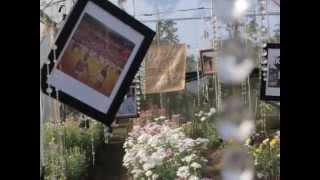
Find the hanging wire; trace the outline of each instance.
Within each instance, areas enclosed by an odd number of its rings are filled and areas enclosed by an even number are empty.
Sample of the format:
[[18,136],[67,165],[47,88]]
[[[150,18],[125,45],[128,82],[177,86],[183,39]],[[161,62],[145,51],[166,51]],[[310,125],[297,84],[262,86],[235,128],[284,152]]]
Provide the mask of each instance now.
[[146,13],[138,15],[136,16],[155,16],[155,15],[157,16],[159,14],[167,14],[177,12],[187,12],[191,11],[204,10],[211,10],[211,8],[200,7],[198,8],[194,8],[184,9],[180,9],[172,11],[165,11],[153,13]]

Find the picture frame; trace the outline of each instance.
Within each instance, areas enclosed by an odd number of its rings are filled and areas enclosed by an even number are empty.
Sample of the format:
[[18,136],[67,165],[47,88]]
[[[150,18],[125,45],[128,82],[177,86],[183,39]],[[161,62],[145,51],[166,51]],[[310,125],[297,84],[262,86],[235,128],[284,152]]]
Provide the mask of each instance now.
[[59,32],[55,41],[55,48],[50,51],[46,64],[42,66],[41,73],[41,88],[43,93],[64,103],[76,109],[90,117],[99,121],[108,126],[112,124],[125,95],[128,90],[153,39],[155,32],[107,0],[78,0],[71,12],[68,16],[64,25],[60,32]]
[[265,51],[268,53],[266,54],[267,66],[266,64],[267,69],[266,76],[264,77],[262,72],[261,77],[261,100],[272,101],[280,101],[280,44],[278,43],[268,43],[266,47],[265,46]]
[[215,72],[213,61],[213,56],[214,50],[212,49],[203,49],[205,50],[200,50],[200,59],[201,71],[204,76],[213,75]]
[[120,107],[116,116],[117,119],[122,119],[135,118],[139,117],[137,103],[136,92],[135,85],[132,85],[129,89],[129,90],[126,95]]

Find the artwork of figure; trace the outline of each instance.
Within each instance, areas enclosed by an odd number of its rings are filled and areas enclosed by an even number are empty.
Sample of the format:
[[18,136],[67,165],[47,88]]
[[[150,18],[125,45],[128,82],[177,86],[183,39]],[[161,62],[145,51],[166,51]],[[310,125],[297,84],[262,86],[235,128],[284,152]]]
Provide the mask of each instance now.
[[133,43],[110,29],[88,14],[85,14],[71,40],[62,59],[59,63],[62,71],[67,74],[99,92],[109,97],[134,47],[134,43]]

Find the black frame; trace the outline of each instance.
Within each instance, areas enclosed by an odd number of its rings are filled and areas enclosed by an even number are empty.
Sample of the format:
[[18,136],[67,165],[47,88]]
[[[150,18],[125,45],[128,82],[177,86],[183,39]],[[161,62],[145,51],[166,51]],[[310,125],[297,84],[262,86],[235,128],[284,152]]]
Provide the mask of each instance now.
[[[261,83],[260,94],[260,98],[261,100],[272,101],[280,101],[280,96],[273,96],[267,95],[265,94],[267,86],[266,88],[266,81],[264,81],[263,73],[261,73]],[[264,49],[267,53],[268,54],[264,57],[267,58],[269,64],[268,53],[268,49],[280,49],[280,44],[278,43],[268,43],[266,47]]]
[[[126,75],[121,83],[119,88],[115,95],[114,99],[111,99],[111,103],[109,109],[105,114],[88,105],[73,97],[61,91],[58,92],[59,101],[75,108],[81,112],[103,123],[108,126],[111,125],[122,102],[123,98],[128,90],[134,77],[137,72],[144,57],[156,33],[145,25],[135,19],[130,15],[125,12],[110,2],[106,0],[78,0],[73,9],[69,15],[64,25],[55,42],[56,46],[56,57],[59,57],[64,47],[68,45],[67,42],[68,39],[76,25],[76,24],[87,4],[90,1],[120,20],[121,21],[129,26],[136,31],[142,34],[144,38],[131,64]],[[54,50],[51,50],[48,56],[48,59],[50,63],[49,65],[43,65],[41,72],[41,88],[44,93],[49,96],[53,98],[57,99],[57,95],[55,87],[49,86],[53,89],[51,95],[47,93],[46,89],[48,88],[47,79],[47,72],[51,73],[54,67]]]
[[214,72],[211,74],[210,72],[210,74],[205,72],[204,69],[204,63],[203,54],[209,52],[214,52],[214,49],[210,48],[212,49],[208,49],[200,50],[200,59],[201,71],[204,76],[211,75],[212,75],[214,74]]

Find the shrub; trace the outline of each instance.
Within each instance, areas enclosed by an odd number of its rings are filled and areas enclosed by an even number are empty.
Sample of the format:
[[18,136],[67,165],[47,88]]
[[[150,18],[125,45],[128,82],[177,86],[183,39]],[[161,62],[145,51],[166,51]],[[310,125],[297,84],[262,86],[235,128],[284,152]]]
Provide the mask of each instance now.
[[206,112],[200,111],[201,112],[195,114],[194,120],[192,122],[185,125],[184,128],[186,134],[193,138],[202,137],[202,138],[206,138],[209,140],[208,147],[211,148],[215,148],[220,146],[222,142],[218,134],[217,129],[215,125],[214,118],[215,113],[216,115],[216,110],[212,107],[209,112],[205,113]]
[[93,163],[92,144],[95,150],[103,141],[103,124],[92,121],[91,126],[87,129],[83,129],[79,128],[78,122],[72,121],[68,121],[59,125],[55,125],[49,122],[45,125],[44,132],[45,165],[44,174],[45,179],[51,180],[53,178],[59,179],[78,180],[84,178],[88,175],[88,169]]
[[280,174],[280,136],[276,135],[271,138],[267,138],[262,141],[261,143],[250,146],[249,143],[250,145],[249,139],[246,144],[249,147],[250,151],[254,158],[254,162],[258,177],[272,177],[279,176]]
[[209,140],[200,138],[196,139],[195,140],[187,137],[181,128],[172,128],[166,125],[161,125],[154,123],[148,123],[144,126],[135,126],[124,144],[125,154],[123,161],[123,165],[127,168],[134,179],[157,179],[170,180],[178,178],[192,178],[196,179],[201,176],[201,170],[206,160],[200,155],[202,150],[205,150]]

